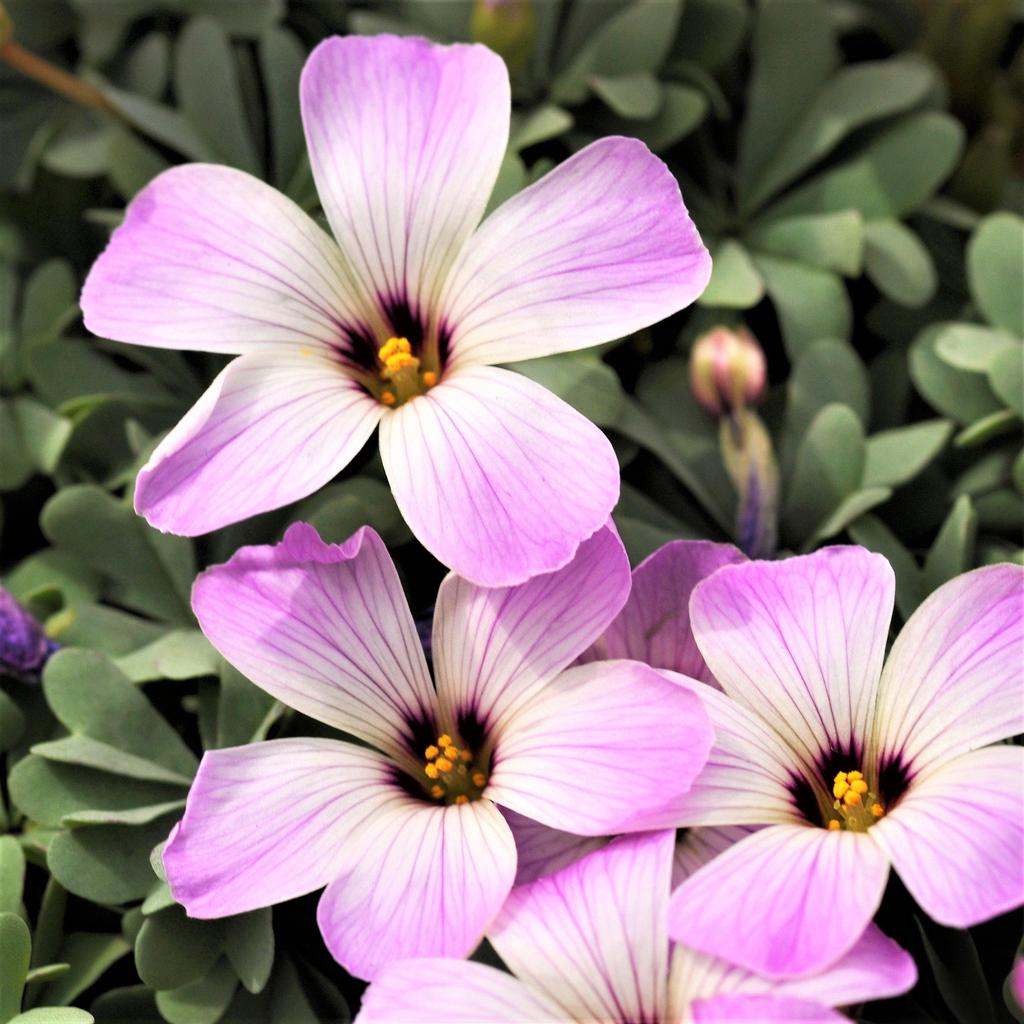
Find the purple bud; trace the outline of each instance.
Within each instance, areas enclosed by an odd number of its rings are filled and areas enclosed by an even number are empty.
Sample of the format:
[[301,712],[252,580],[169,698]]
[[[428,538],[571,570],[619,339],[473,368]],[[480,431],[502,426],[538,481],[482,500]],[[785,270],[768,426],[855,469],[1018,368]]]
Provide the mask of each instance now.
[[690,364],[690,377],[693,394],[706,410],[717,415],[756,405],[763,396],[767,377],[766,361],[763,351],[751,332],[744,327],[732,328],[718,327],[698,338],[693,347]]
[[0,586],[0,672],[15,676],[27,681],[37,681],[47,659],[56,647],[46,636],[41,626],[8,591]]

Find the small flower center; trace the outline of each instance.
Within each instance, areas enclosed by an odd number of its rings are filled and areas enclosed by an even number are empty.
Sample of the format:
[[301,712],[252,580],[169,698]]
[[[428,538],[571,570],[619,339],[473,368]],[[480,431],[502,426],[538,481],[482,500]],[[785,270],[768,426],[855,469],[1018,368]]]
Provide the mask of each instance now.
[[840,829],[862,832],[866,830],[886,813],[876,793],[871,790],[862,773],[858,770],[840,771],[834,777],[832,788],[834,799],[831,812],[827,818],[827,828],[833,832]]
[[432,371],[421,371],[421,359],[412,354],[412,345],[406,337],[391,337],[379,349],[377,354],[381,367],[379,373],[380,378],[383,383],[379,396],[382,403],[390,407],[400,405],[406,401],[423,393],[437,383],[437,374]]
[[433,799],[448,804],[464,804],[479,798],[487,782],[487,775],[473,764],[474,758],[472,752],[466,747],[458,747],[449,734],[441,734],[435,742],[424,749],[424,771],[427,791]]

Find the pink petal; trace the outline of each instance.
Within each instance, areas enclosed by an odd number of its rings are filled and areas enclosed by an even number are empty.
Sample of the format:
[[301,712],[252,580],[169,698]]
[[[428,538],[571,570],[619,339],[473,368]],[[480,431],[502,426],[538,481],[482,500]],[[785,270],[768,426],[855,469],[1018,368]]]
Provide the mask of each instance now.
[[337,875],[340,852],[369,815],[390,798],[392,769],[378,753],[350,744],[323,739],[283,739],[205,752],[188,797],[184,817],[175,827],[162,855],[172,893],[192,917],[215,919],[291,899],[324,886]]
[[671,898],[669,928],[674,940],[774,978],[789,978],[824,969],[848,952],[863,933],[879,905],[888,875],[888,860],[868,834],[795,825],[774,825],[756,832],[732,846],[684,881]]
[[894,644],[883,673],[879,694],[879,745],[883,757],[893,754],[917,770],[1024,731],[1024,567],[1006,564],[980,568],[949,581],[928,598],[909,619]]
[[1024,904],[1024,747],[996,746],[967,753],[916,778],[898,804],[870,830],[869,834],[886,853],[907,888],[926,913],[941,924],[958,928],[969,927]]
[[529,1022],[548,1024],[569,1019],[557,1005],[507,973],[476,962],[424,958],[399,962],[383,970],[363,996],[355,1024],[424,1024],[425,1020],[459,1024],[523,1024]]
[[506,586],[563,567],[573,556],[580,544],[606,522],[619,494],[619,466],[610,443],[597,427],[541,386],[520,375],[496,368],[472,367],[449,376],[423,396],[414,399],[383,418],[380,438],[381,454],[395,500],[416,537],[439,560],[463,577],[485,586]]
[[483,214],[508,142],[510,99],[508,76],[502,60],[483,46],[439,46],[414,38],[348,36],[327,39],[312,52],[303,71],[300,86],[302,114],[313,172],[325,212],[340,247],[353,264],[357,275],[383,304],[408,302],[412,312],[423,316],[441,284],[446,271]]
[[465,957],[478,945],[511,889],[516,867],[515,841],[500,811],[486,798],[464,805],[441,807],[406,798],[396,800],[382,813],[378,813],[359,837],[339,851],[336,861],[339,876],[325,889],[316,914],[325,941],[334,958],[354,976],[370,980],[391,964],[408,957]]
[[578,1021],[657,1021],[667,1019],[668,949],[666,910],[674,835],[668,831],[621,838],[554,875],[514,889],[487,936],[511,971],[530,988],[557,1003],[569,1018]]
[[744,825],[743,826],[686,828],[678,834],[673,857],[672,888],[676,888],[699,868],[754,831],[755,827]]
[[309,524],[293,524],[280,544],[241,548],[227,563],[209,569],[198,577],[193,590],[193,609],[205,634],[225,658],[268,693],[306,715],[357,736],[398,757],[408,757],[409,724],[434,718],[435,699],[421,646],[396,571],[383,542],[371,528],[362,528],[343,545],[325,544]]
[[667,543],[639,564],[633,572],[629,599],[618,616],[605,633],[581,659],[629,658],[644,662],[656,668],[666,668],[717,686],[692,636],[689,619],[689,600],[696,584],[722,566],[745,561],[745,556],[732,545],[701,541],[678,540]]
[[569,669],[531,700],[516,716],[503,725],[497,739],[487,795],[500,804],[551,827],[593,836],[674,826],[679,819],[677,804],[705,763],[714,736],[699,699],[643,664],[627,661],[593,663]]
[[799,758],[760,717],[716,689],[663,669],[663,675],[699,698],[711,721],[715,737],[707,762],[687,793],[678,803],[679,824],[689,826],[753,825],[801,821],[790,787],[800,772]]
[[676,178],[639,140],[613,137],[594,142],[514,197],[489,217],[465,247],[449,279],[442,300],[445,319],[453,328],[452,349],[455,365],[490,364],[521,360],[582,348],[618,338],[655,323],[690,304],[702,292],[710,276],[711,261],[684,206]]
[[188,413],[157,447],[137,477],[135,510],[160,530],[193,537],[295,501],[322,487],[350,462],[371,436],[384,408],[344,375],[337,363],[319,354],[281,351],[243,355],[228,365]]
[[502,811],[515,837],[518,861],[515,885],[522,885],[560,870],[605,845],[608,840],[604,837],[584,837],[552,828],[503,807]]
[[697,643],[713,673],[727,694],[762,717],[798,754],[809,773],[817,771],[819,758],[830,750],[849,751],[861,756],[872,717],[894,598],[894,575],[886,559],[858,547],[831,547],[809,555],[772,562],[754,562],[726,567],[696,587],[690,606],[691,620]]
[[846,1024],[850,1018],[820,1004],[795,998],[767,994],[747,995],[729,994],[696,1001],[693,1006],[693,1020],[698,1024],[766,1024],[770,1022],[805,1022],[809,1024]]
[[335,347],[342,343],[342,328],[361,319],[361,304],[348,282],[351,275],[336,245],[297,204],[245,172],[221,166],[188,163],[160,174],[136,196],[86,280],[80,303],[87,328],[97,335],[139,345],[232,353],[254,352],[270,348]]
[[494,726],[513,713],[567,666],[603,630],[621,607],[629,589],[629,562],[624,548],[612,526],[603,526],[580,545],[571,561],[556,572],[534,577],[515,587],[487,588],[450,573],[440,587],[435,608],[432,649],[440,699],[454,722],[461,713],[472,712]]

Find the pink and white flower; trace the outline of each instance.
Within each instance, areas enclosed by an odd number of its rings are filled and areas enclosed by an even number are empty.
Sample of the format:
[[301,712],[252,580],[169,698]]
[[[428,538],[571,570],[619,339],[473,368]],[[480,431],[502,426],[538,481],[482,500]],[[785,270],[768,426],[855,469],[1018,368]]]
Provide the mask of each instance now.
[[650,325],[692,303],[710,278],[710,262],[669,170],[639,140],[611,137],[589,145],[481,221],[509,140],[510,97],[507,70],[499,57],[481,46],[436,46],[423,40],[383,36],[332,38],[315,48],[302,74],[301,107],[313,172],[333,239],[289,199],[244,172],[200,163],[176,167],[155,178],[133,201],[85,284],[81,302],[86,324],[97,335],[134,344],[239,355],[153,453],[136,482],[135,508],[161,530],[192,536],[298,500],[324,485],[350,462],[380,425],[380,454],[398,506],[423,546],[462,576],[487,585],[507,585],[561,567],[606,520],[618,497],[618,465],[608,440],[594,425],[538,384],[496,365],[594,346]]
[[675,1024],[685,1022],[845,1021],[832,1007],[900,994],[913,986],[917,970],[907,953],[872,926],[835,966],[800,981],[772,981],[668,941],[668,909],[675,834],[662,831],[622,838],[550,876],[516,888],[488,932],[488,938],[512,974],[473,962],[429,959],[400,961],[382,972],[366,992],[356,1024],[413,1024],[426,1018],[458,1024],[550,1022]]
[[1024,568],[1000,564],[966,573],[937,589],[910,618],[884,659],[894,596],[894,575],[886,560],[859,547],[836,547],[779,562],[752,562],[724,567],[694,588],[689,618],[697,646],[723,692],[676,677],[702,699],[715,727],[716,741],[706,768],[683,800],[682,823],[694,825],[764,825],[688,878],[673,896],[669,929],[675,940],[774,977],[795,977],[833,964],[851,950],[879,906],[891,865],[923,910],[943,925],[964,928],[1021,905],[1024,894],[1024,748],[997,743],[1024,730]]
[[379,536],[365,527],[343,545],[324,544],[311,526],[296,523],[280,545],[243,548],[228,562],[199,576],[192,604],[204,632],[223,656],[262,688],[294,709],[360,740],[289,738],[207,752],[163,856],[171,891],[192,917],[221,917],[286,900],[324,887],[317,918],[330,952],[354,975],[372,979],[389,961],[419,956],[465,956],[475,947],[511,890],[517,862],[515,842],[499,806],[544,824],[593,835],[667,827],[677,815],[675,807],[706,759],[713,735],[699,699],[644,665],[628,659],[575,667],[572,661],[602,632],[626,600],[630,572],[624,549],[611,527],[601,528],[562,570],[511,588],[484,588],[450,574],[439,589],[433,631],[434,686],[393,564]]

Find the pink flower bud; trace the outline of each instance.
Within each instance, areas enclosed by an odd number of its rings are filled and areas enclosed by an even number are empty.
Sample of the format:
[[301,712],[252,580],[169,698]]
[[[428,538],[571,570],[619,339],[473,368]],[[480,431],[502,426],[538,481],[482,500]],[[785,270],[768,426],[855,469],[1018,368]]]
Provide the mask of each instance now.
[[763,396],[767,373],[764,353],[751,332],[744,327],[731,328],[718,327],[698,338],[691,353],[690,370],[691,389],[698,402],[711,413],[719,415],[738,408],[756,405]]

